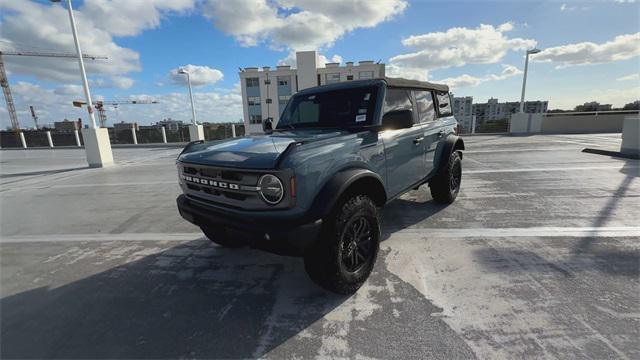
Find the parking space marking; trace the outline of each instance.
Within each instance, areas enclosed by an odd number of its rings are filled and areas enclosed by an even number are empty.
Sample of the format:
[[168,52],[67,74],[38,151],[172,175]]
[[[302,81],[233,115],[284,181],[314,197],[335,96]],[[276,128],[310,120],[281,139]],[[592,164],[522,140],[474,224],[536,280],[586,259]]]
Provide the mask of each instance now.
[[464,171],[463,169],[464,174],[471,174],[494,173],[503,173],[526,172],[538,172],[561,171],[591,170],[608,170],[615,169],[619,170],[623,168],[623,167],[629,169],[635,168],[636,169],[640,168],[640,164],[628,164],[624,165],[619,165],[596,166],[576,167],[570,167],[548,168],[530,168],[508,169],[497,169],[475,170],[470,170]]
[[[640,237],[640,226],[611,226],[609,227],[541,227],[519,228],[471,228],[467,229],[453,228],[432,228],[384,229],[392,236],[416,236],[427,235],[431,238],[461,238],[527,237]],[[26,235],[4,236],[0,237],[0,243],[41,242],[90,242],[113,241],[176,241],[180,242],[204,239],[204,235],[198,232],[190,232],[188,233],[132,233],[110,234],[63,234],[41,235]]]

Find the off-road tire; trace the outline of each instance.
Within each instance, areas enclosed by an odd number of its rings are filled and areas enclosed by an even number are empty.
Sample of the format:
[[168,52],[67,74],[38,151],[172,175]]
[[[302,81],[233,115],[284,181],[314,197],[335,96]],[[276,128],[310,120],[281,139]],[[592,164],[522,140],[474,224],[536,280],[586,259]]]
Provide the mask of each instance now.
[[240,238],[234,237],[225,230],[223,229],[217,229],[205,227],[201,227],[202,231],[208,239],[217,244],[223,247],[232,248],[237,248],[242,247],[247,245],[247,241]]
[[[374,202],[367,195],[353,195],[338,203],[331,213],[325,220],[322,233],[312,248],[308,250],[304,257],[304,263],[307,273],[314,282],[328,290],[340,294],[353,294],[359,289],[369,276],[374,266],[379,248],[380,232],[378,209]],[[361,264],[357,264],[358,260]]]
[[459,192],[462,176],[461,158],[458,151],[453,151],[450,155],[448,161],[435,177],[429,182],[430,191],[433,198],[436,202],[443,204],[450,204],[454,202]]

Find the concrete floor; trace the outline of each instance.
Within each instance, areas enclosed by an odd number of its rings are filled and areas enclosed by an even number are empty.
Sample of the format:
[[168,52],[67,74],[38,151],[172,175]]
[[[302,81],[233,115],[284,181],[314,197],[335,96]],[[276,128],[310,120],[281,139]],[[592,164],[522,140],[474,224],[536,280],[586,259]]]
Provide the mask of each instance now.
[[115,149],[116,166],[105,169],[86,169],[82,150],[0,151],[0,202],[0,337],[1,358],[292,358],[328,357],[425,359],[480,358],[640,358],[640,201],[640,162],[580,152],[585,146],[614,150],[620,145],[620,135],[599,134],[514,137],[492,136],[467,137],[462,190],[456,202],[448,207],[435,205],[425,187],[397,199],[384,210],[384,240],[373,276],[357,294],[347,297],[329,294],[308,281],[300,259],[277,256],[249,249],[229,250],[216,247],[178,216],[174,200],[178,193],[174,163],[178,149]]

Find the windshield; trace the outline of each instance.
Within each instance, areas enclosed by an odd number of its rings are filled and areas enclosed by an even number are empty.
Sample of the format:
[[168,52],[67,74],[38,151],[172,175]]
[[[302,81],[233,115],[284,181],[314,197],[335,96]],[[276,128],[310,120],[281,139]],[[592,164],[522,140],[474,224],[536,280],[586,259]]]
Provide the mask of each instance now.
[[315,128],[360,126],[372,124],[378,87],[374,86],[352,88],[313,93],[314,94],[297,95],[293,97],[283,112],[277,127],[278,129],[289,128]]

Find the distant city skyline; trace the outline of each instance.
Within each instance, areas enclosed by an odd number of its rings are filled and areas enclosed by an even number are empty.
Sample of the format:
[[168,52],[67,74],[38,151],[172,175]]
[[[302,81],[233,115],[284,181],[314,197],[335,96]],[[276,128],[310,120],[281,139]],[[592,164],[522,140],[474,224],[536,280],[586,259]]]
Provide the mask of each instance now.
[[[530,61],[527,100],[549,100],[548,108],[570,110],[578,105],[593,101],[620,107],[640,98],[640,33],[638,29],[640,4],[634,1],[570,2],[451,2],[384,0],[361,2],[354,6],[344,1],[189,0],[163,1],[74,1],[83,50],[87,53],[108,56],[108,60],[86,61],[95,100],[152,99],[160,101],[157,105],[141,105],[119,109],[118,120],[149,124],[170,117],[190,122],[190,108],[184,76],[177,74],[178,68],[187,67],[191,75],[199,121],[236,121],[243,118],[238,67],[292,64],[295,50],[318,50],[323,63],[369,60],[386,64],[386,75],[449,83],[456,96],[472,96],[478,104],[495,97],[504,101],[519,101],[525,50],[534,46],[543,50]],[[77,63],[71,60],[4,56],[21,126],[32,127],[29,105],[34,107],[41,124],[87,116],[85,110],[71,107],[71,101],[82,99]],[[74,52],[67,15],[63,5],[43,0],[16,1],[0,0],[0,50],[18,50]],[[9,120],[3,98],[0,102],[0,126],[5,129]],[[110,125],[117,118],[112,108],[106,108]]]

